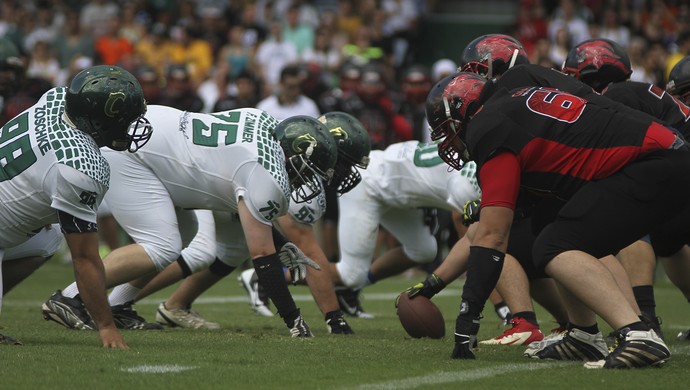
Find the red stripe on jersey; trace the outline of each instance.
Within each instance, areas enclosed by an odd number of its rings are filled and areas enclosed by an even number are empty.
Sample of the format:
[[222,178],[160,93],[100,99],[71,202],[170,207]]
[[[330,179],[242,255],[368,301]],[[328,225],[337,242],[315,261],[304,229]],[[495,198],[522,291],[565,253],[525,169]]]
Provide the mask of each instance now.
[[654,122],[648,127],[642,146],[621,146],[602,148],[581,148],[565,145],[554,141],[541,138],[536,138],[529,142],[520,152],[518,158],[523,172],[546,172],[564,175],[586,180],[600,179],[611,175],[644,153],[661,149],[668,149],[676,139],[676,134],[659,123]]
[[520,166],[516,155],[511,152],[504,151],[498,154],[485,163],[481,168],[479,175],[479,179],[482,191],[481,207],[494,206],[506,207],[514,210],[515,208],[520,186]]

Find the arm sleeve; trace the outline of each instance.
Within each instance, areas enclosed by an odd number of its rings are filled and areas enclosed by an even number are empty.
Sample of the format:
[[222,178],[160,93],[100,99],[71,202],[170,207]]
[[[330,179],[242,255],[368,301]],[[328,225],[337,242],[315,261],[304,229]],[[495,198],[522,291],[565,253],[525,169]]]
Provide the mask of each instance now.
[[516,205],[520,182],[520,167],[516,155],[508,151],[504,151],[499,153],[485,163],[480,169],[480,180],[482,192],[482,196],[481,207],[494,206],[506,207],[514,210]]

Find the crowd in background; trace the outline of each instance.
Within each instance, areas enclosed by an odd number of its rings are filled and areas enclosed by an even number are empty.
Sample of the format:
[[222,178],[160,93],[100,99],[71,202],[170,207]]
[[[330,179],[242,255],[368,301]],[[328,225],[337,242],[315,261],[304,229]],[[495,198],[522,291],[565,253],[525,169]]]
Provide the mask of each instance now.
[[[405,139],[428,139],[423,109],[425,94],[435,81],[454,70],[461,53],[447,59],[417,58],[420,45],[420,30],[440,2],[425,0],[129,0],[3,0],[0,12],[0,36],[12,40],[25,56],[27,82],[21,93],[35,98],[51,86],[65,85],[76,72],[95,64],[117,64],[133,72],[140,80],[150,104],[163,104],[186,110],[209,112],[256,105],[272,95],[290,114],[307,107],[305,114],[313,115],[313,106],[295,103],[300,94],[313,101],[319,112],[338,110],[351,112],[369,129],[375,149]],[[523,43],[533,62],[559,68],[571,46],[591,37],[605,37],[618,42],[629,51],[634,71],[631,79],[663,85],[665,76],[676,61],[690,53],[690,6],[684,1],[639,0],[520,0],[514,24],[506,31]],[[418,63],[433,63],[431,70]]]

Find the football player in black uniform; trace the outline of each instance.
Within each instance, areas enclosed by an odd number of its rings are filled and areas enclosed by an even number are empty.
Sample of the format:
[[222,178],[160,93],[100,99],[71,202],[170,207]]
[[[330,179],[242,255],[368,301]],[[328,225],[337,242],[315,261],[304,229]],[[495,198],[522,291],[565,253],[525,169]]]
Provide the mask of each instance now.
[[[542,218],[533,250],[534,262],[560,283],[567,302],[571,325],[563,340],[538,352],[537,358],[576,356],[589,360],[587,368],[639,367],[662,364],[670,357],[670,351],[654,331],[638,317],[609,272],[597,259],[615,253],[650,232],[655,249],[678,250],[686,243],[690,228],[682,223],[689,214],[690,177],[682,173],[690,167],[690,154],[684,140],[674,131],[640,113],[621,111],[550,88],[528,87],[506,90],[474,74],[462,73],[441,80],[430,92],[427,102],[427,112],[434,139],[443,139],[438,154],[454,169],[470,158],[477,162],[482,190],[482,216],[473,239],[460,312],[456,322],[454,358],[474,358],[471,346],[479,327],[479,316],[501,270],[518,194],[532,197]],[[595,312],[616,329],[619,344],[610,354],[597,327]],[[548,199],[556,199],[558,207],[552,207]]]
[[[563,65],[562,71],[591,86],[594,90],[615,101],[648,114],[662,122],[680,131],[686,139],[690,134],[690,108],[677,98],[653,84],[630,81],[629,78],[632,73],[629,57],[623,48],[615,42],[607,39],[597,38],[585,41],[575,46],[569,53]],[[636,300],[644,317],[649,321],[661,336],[660,322],[655,313],[655,300],[653,290],[653,284],[656,265],[656,256],[646,237],[620,252],[618,257],[629,275]],[[690,257],[681,254],[659,254],[665,267],[671,272],[674,283],[690,298],[690,288],[684,287],[690,284],[683,280],[688,273],[682,272],[685,263],[690,264]],[[669,259],[671,255],[676,259]]]

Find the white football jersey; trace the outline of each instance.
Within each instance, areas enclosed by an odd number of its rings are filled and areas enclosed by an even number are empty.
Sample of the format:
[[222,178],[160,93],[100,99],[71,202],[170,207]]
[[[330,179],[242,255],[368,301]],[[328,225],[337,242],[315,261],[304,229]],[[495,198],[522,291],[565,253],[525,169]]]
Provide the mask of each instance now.
[[362,182],[358,185],[364,185],[370,193],[382,202],[393,207],[413,208],[418,207],[431,207],[443,209],[453,208],[461,210],[467,200],[478,199],[482,195],[476,179],[476,165],[472,162],[466,164],[461,171],[449,171],[449,168],[438,155],[437,142],[423,143],[416,141],[408,141],[392,144],[383,151],[377,150],[372,151],[370,155],[370,163],[367,169],[361,170]]
[[223,211],[237,211],[237,204],[240,197],[244,199],[252,215],[258,220],[268,224],[278,216],[287,213],[290,189],[283,150],[271,132],[279,122],[264,111],[248,108],[208,114],[184,112],[170,107],[152,105],[148,107],[146,117],[153,127],[152,137],[147,144],[131,156],[143,162],[163,182],[175,206],[190,209],[205,209]]
[[6,123],[0,130],[0,218],[0,248],[11,247],[23,242],[43,226],[57,222],[57,209],[89,222],[96,223],[96,210],[108,188],[110,173],[109,166],[93,139],[84,133],[67,125],[63,120],[66,88],[54,88],[45,93],[36,104]]

